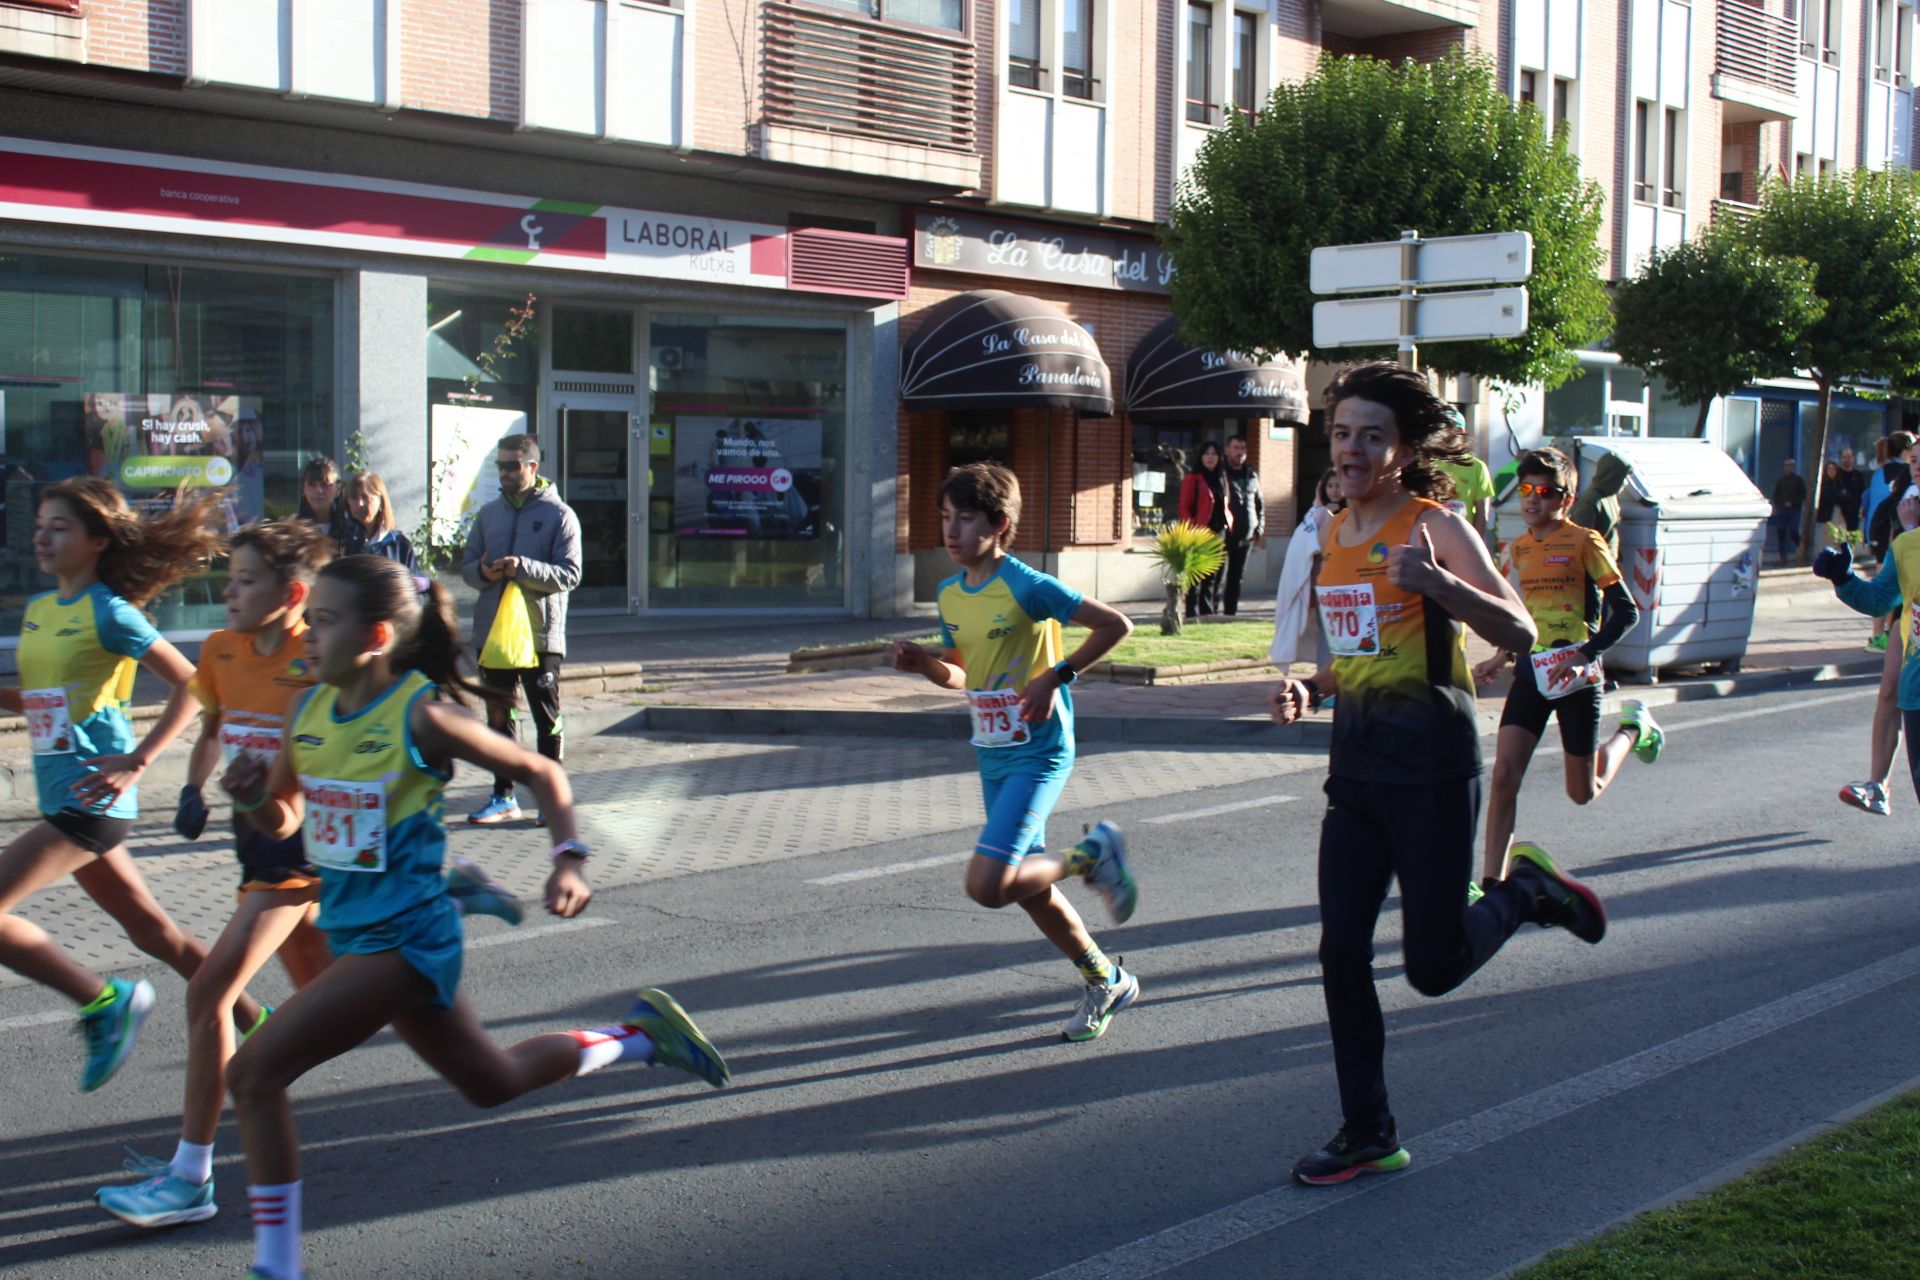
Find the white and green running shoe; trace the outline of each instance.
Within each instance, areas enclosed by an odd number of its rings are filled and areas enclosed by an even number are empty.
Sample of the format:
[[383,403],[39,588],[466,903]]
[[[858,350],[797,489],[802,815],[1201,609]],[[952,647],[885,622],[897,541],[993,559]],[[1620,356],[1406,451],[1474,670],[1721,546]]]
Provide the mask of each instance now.
[[1642,762],[1650,764],[1657,762],[1663,749],[1664,734],[1652,716],[1645,702],[1639,699],[1632,699],[1622,703],[1621,716],[1621,728],[1633,728],[1636,736],[1633,752]]
[[1094,826],[1081,843],[1095,853],[1096,860],[1086,873],[1086,882],[1103,900],[1113,921],[1118,924],[1127,923],[1137,907],[1138,890],[1126,856],[1126,840],[1116,824],[1103,820]]
[[115,978],[107,980],[114,998],[102,1007],[89,1006],[81,1013],[80,1028],[88,1050],[81,1081],[81,1091],[90,1092],[104,1085],[122,1066],[135,1047],[141,1027],[156,998],[153,987],[146,980],[130,981]]
[[1116,961],[1114,979],[1108,984],[1087,984],[1080,1003],[1063,1027],[1062,1035],[1065,1040],[1077,1042],[1099,1038],[1105,1031],[1114,1014],[1128,1007],[1139,996],[1140,986],[1137,978]]
[[722,1055],[700,1030],[683,1008],[669,995],[660,989],[649,988],[642,991],[624,1025],[646,1034],[653,1047],[655,1064],[674,1067],[700,1077],[717,1089],[730,1082],[731,1073]]
[[134,1226],[149,1229],[179,1225],[211,1219],[217,1213],[213,1179],[197,1186],[173,1176],[169,1162],[135,1154],[123,1163],[129,1171],[146,1176],[133,1186],[101,1188],[96,1194],[96,1203],[113,1216]]

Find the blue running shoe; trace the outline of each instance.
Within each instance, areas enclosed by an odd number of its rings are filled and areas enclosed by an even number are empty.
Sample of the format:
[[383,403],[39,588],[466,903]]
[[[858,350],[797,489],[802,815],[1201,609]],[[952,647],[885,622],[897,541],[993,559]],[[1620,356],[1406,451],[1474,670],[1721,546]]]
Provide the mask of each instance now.
[[484,806],[468,815],[467,822],[476,825],[495,825],[520,819],[522,812],[514,796],[492,796]]
[[650,987],[641,992],[631,1013],[623,1024],[645,1034],[653,1046],[655,1064],[675,1067],[698,1076],[716,1088],[723,1087],[731,1078],[730,1070],[720,1053],[699,1029],[681,1006],[664,991]]
[[517,927],[524,918],[523,908],[518,898],[494,880],[471,858],[457,854],[445,876],[447,892],[465,915],[487,915],[499,918]]
[[216,1213],[213,1179],[197,1186],[173,1176],[168,1162],[136,1155],[124,1162],[130,1171],[148,1175],[134,1186],[101,1188],[96,1194],[97,1204],[113,1216],[134,1226],[149,1229],[179,1225],[211,1219]]
[[142,1025],[154,1002],[155,994],[151,984],[143,980],[131,982],[116,978],[107,980],[114,997],[110,1004],[81,1013],[80,1029],[86,1041],[88,1053],[81,1081],[82,1092],[91,1092],[105,1084],[120,1068],[134,1049]]
[[1087,883],[1103,900],[1114,922],[1123,924],[1131,918],[1137,906],[1138,890],[1126,856],[1126,841],[1116,824],[1102,820],[1083,839],[1083,845],[1096,853],[1096,860],[1086,873]]

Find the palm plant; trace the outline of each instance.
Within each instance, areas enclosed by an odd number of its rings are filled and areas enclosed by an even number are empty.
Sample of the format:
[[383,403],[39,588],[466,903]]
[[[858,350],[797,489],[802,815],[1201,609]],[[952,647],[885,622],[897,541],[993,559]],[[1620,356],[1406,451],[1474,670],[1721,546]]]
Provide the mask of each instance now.
[[1166,586],[1167,602],[1161,616],[1161,634],[1174,635],[1183,632],[1183,606],[1186,595],[1199,583],[1222,568],[1227,557],[1224,539],[1205,527],[1182,521],[1166,527],[1157,536],[1148,554],[1160,568]]

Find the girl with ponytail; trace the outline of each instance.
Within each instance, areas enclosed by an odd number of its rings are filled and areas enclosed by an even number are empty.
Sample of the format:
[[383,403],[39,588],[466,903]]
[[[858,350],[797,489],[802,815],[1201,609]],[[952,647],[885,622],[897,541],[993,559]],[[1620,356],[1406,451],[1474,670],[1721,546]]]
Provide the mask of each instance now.
[[460,988],[463,942],[461,916],[441,876],[446,844],[443,791],[456,759],[527,785],[539,798],[556,840],[544,892],[547,911],[564,918],[580,914],[590,899],[570,787],[561,766],[492,731],[464,705],[469,696],[486,696],[458,667],[462,650],[451,597],[438,583],[417,579],[393,560],[363,554],[333,561],[319,572],[309,604],[307,646],[319,684],[291,707],[283,750],[271,767],[241,756],[222,779],[238,810],[269,839],[300,837],[321,881],[319,927],[328,933],[334,963],[287,1001],[235,1054],[227,1076],[244,1136],[255,1237],[254,1274],[269,1280],[296,1280],[301,1272],[299,1148],[286,1091],[304,1074],[391,1025],[418,1056],[477,1106],[490,1107],[624,1058],[675,1067],[722,1086],[730,1077],[724,1059],[674,1000],[656,988],[643,990],[625,1020],[604,1027],[536,1036],[503,1050],[492,1042]]
[[[14,913],[29,895],[69,874],[143,950],[190,979],[208,953],[205,945],[181,931],[155,901],[124,845],[137,809],[136,783],[161,751],[192,721],[196,706],[187,686],[194,668],[153,626],[141,608],[186,576],[202,569],[221,544],[214,522],[220,507],[217,491],[178,495],[171,510],[141,517],[104,478],[78,478],[46,488],[36,514],[33,548],[38,567],[58,584],[28,601],[18,653],[21,688],[0,689],[0,709],[26,715],[42,820],[0,852],[0,964],[64,994],[79,1006],[87,1050],[80,1086],[89,1092],[105,1083],[130,1055],[155,994],[149,982],[103,977],[80,965],[35,925]],[[128,715],[136,666],[143,666],[170,686],[170,698],[155,725],[137,742]],[[261,1008],[244,994],[234,1005],[233,1018],[243,1030],[259,1019]]]

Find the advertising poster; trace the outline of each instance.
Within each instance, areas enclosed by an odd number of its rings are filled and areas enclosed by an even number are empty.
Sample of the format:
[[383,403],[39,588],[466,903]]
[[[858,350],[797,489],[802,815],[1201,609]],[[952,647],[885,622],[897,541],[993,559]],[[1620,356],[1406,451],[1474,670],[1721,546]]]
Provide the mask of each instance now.
[[734,537],[779,540],[817,539],[822,485],[822,424],[816,419],[680,416],[675,423],[675,528],[680,537]]
[[82,404],[88,474],[113,479],[137,511],[170,507],[174,492],[180,488],[225,488],[225,522],[229,532],[264,517],[264,460],[262,423],[258,398],[206,392],[177,394],[88,393]]
[[431,406],[430,443],[432,462],[430,502],[436,544],[463,545],[477,510],[500,495],[498,474],[493,465],[498,441],[507,435],[527,432],[527,415],[522,411],[442,404]]

